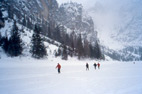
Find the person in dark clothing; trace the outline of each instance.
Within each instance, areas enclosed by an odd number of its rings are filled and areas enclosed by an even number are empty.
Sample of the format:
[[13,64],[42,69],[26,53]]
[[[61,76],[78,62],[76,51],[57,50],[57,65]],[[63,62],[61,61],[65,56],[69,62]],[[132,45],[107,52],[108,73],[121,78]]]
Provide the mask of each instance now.
[[94,63],[94,67],[96,70],[97,65],[98,64]]
[[86,70],[89,70],[89,65],[90,64],[86,63]]
[[99,70],[100,68],[100,63],[97,64],[98,68]]
[[60,73],[61,65],[58,63],[56,67],[58,69],[58,73]]

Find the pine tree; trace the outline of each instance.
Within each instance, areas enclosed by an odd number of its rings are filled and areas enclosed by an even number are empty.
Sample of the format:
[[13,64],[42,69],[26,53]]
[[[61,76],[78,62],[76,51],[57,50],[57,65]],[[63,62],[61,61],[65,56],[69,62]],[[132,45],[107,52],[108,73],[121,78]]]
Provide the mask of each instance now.
[[26,26],[27,28],[27,24],[25,14],[24,17],[22,21],[22,25]]
[[74,30],[70,35],[70,45],[73,51],[74,51],[75,47],[75,41],[74,36],[75,38]]
[[41,33],[40,28],[38,25],[35,25],[34,33],[33,34],[32,39],[31,43],[32,42],[31,50],[32,56],[33,57],[38,59],[43,58],[47,55],[45,46],[41,37]]
[[68,58],[67,48],[64,44],[63,49],[62,58],[63,60],[67,60]]
[[55,49],[55,57],[59,56],[58,55],[57,51]]
[[69,46],[70,46],[70,39],[68,34],[65,34],[65,44]]
[[97,59],[101,59],[102,56],[100,47],[97,41],[96,40],[95,50],[94,48],[95,56]]
[[58,24],[55,29],[53,34],[54,38],[56,41],[61,42],[61,36],[60,31],[61,33],[60,28],[60,26]]
[[74,50],[74,41],[71,41],[71,46],[73,52]]
[[85,57],[88,57],[86,58],[90,57],[90,55],[89,42],[86,40],[84,40],[84,53]]
[[90,56],[90,58],[95,58],[94,53],[94,49],[92,45],[90,44],[89,44]]
[[48,37],[51,38],[51,27],[49,23],[48,28]]
[[91,43],[89,46],[90,54],[90,58],[95,59],[93,58],[100,59],[104,59],[105,58],[104,55],[102,55],[100,47],[97,41],[96,42],[95,46],[94,47]]
[[0,34],[0,47],[2,44],[2,40],[1,31]]
[[8,53],[10,56],[17,56],[21,55],[23,50],[22,45],[22,41],[20,37],[20,34],[18,28],[16,24],[16,22],[14,22],[13,28],[11,34],[11,36],[9,40]]
[[6,54],[8,52],[9,42],[7,35],[1,39],[2,43],[2,47]]
[[78,59],[79,59],[84,56],[84,48],[83,47],[81,35],[79,35],[79,37],[77,41],[77,45],[78,55]]

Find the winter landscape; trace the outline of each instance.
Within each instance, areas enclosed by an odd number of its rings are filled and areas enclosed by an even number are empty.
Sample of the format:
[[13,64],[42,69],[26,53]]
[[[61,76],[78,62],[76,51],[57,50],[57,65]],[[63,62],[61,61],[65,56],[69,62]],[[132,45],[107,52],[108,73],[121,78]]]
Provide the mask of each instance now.
[[[3,63],[0,63],[0,70],[1,68],[0,75],[1,73],[0,80],[0,88],[1,94],[141,94],[142,92],[142,72],[141,74],[142,68],[142,62],[135,62],[135,64],[132,63],[134,62],[119,62],[109,61],[101,62],[101,66],[100,69],[94,69],[93,65],[94,61],[78,61],[73,59],[67,62],[66,61],[56,60],[50,61],[40,60],[36,61],[32,59],[25,60],[24,58],[20,59],[20,63],[19,61],[19,57],[18,60],[12,59],[4,59]],[[56,69],[55,68],[57,64],[56,62],[59,62],[60,61],[62,66],[61,70],[61,74],[58,74]],[[85,64],[87,62],[91,62],[89,63],[90,67],[90,71],[86,71]]]
[[0,94],[142,94],[142,24],[142,0],[127,0],[123,1],[117,0],[56,0],[0,0]]

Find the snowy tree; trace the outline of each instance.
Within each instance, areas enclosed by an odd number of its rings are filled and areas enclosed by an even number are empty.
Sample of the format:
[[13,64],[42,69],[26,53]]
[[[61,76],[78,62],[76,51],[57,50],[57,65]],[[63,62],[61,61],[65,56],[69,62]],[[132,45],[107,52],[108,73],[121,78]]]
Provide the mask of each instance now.
[[51,33],[51,27],[49,23],[48,28],[48,36],[50,39],[52,34]]
[[63,49],[62,58],[63,60],[67,60],[68,58],[67,48],[64,44]]
[[79,60],[82,56],[83,58],[84,52],[82,41],[81,35],[80,33],[78,40],[77,41],[77,46],[78,54],[78,58]]
[[35,27],[31,42],[32,42],[31,50],[32,56],[33,57],[38,59],[43,58],[47,55],[45,46],[43,42],[43,38],[42,40],[41,35],[40,27],[37,25],[35,25]]
[[22,41],[20,37],[20,34],[18,28],[16,24],[16,22],[14,22],[13,28],[11,34],[11,36],[9,40],[8,53],[10,56],[17,56],[21,55],[23,50],[22,45]]
[[90,44],[89,44],[90,56],[90,58],[95,58],[94,53],[94,49],[92,45]]
[[71,47],[74,52],[74,41],[71,41]]
[[69,41],[71,41],[68,34],[65,34],[65,44],[69,46],[71,45],[71,42]]
[[57,56],[61,56],[61,52],[62,53],[60,46],[58,49],[58,50],[55,55],[57,58]]
[[96,40],[96,44],[94,49],[95,57],[95,58],[100,59],[102,55],[101,52],[101,50],[97,41]]
[[86,58],[90,57],[90,55],[89,42],[86,40],[84,40],[84,53],[85,57],[88,57]]
[[55,40],[58,40],[56,41],[61,42],[61,34],[60,27],[61,26],[57,25],[54,31],[53,35]]
[[7,35],[4,37],[2,37],[1,41],[2,43],[2,47],[6,54],[8,51],[9,41]]

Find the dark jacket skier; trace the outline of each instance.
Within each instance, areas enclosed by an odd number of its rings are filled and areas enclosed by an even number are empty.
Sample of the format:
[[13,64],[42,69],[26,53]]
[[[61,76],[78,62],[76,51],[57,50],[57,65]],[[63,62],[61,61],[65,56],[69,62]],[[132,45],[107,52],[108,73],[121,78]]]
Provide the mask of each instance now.
[[58,73],[60,73],[61,65],[58,63],[56,67],[57,69],[58,67]]
[[94,63],[94,67],[96,70],[97,65],[98,64]]
[[89,65],[90,64],[86,63],[86,70],[89,70]]

